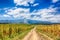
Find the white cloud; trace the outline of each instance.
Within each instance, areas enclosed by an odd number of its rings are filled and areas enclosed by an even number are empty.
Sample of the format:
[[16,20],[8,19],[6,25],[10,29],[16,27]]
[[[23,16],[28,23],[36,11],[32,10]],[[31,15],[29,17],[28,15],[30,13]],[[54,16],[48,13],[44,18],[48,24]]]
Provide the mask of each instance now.
[[[13,17],[15,19],[25,19],[35,20],[39,21],[37,20],[42,21],[48,21],[54,23],[60,23],[60,14],[58,15],[59,14],[55,15],[53,13],[55,12],[56,14],[56,9],[58,8],[53,8],[51,5],[51,7],[43,9],[37,10],[33,11],[35,12],[30,13],[29,9],[30,11],[29,7],[28,9],[24,8],[16,8],[14,9],[12,8],[6,11],[6,14],[2,15],[5,17],[9,17],[12,18]],[[33,14],[33,18],[32,16]],[[28,20],[24,20],[26,21]]]
[[14,8],[16,9],[11,9],[7,10],[6,14],[11,16],[15,18],[15,19],[18,18],[22,18],[20,17],[24,18],[28,18],[29,15],[30,17],[29,10],[30,9],[20,8]]
[[0,20],[14,20],[10,15],[4,14],[5,15],[0,15]]
[[37,3],[32,6],[36,6],[40,4],[38,3]]
[[[60,14],[55,15],[52,13],[56,13],[56,9],[58,8],[53,8],[49,7],[49,8],[42,9],[37,11],[38,12],[31,14],[36,16],[32,17],[34,18],[31,18],[31,20],[37,20],[44,21],[48,21],[54,23],[60,23]],[[42,16],[41,17],[37,16],[38,15]]]
[[55,3],[59,1],[60,0],[52,0],[53,3]]
[[53,16],[47,20],[51,21],[50,22],[56,23],[60,23],[60,15],[55,15]]
[[0,18],[5,17],[11,17],[9,15],[5,14],[4,15],[0,15]]
[[12,17],[6,14],[2,16],[7,17]]
[[16,5],[20,5],[29,6],[28,2],[33,3],[35,1],[33,0],[14,0],[14,3],[16,3]]

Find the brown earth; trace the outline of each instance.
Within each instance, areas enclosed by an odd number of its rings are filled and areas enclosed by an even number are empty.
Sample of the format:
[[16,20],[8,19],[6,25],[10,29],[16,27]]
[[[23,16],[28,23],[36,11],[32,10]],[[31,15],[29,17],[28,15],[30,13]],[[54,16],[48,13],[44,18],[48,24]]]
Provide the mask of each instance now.
[[36,27],[30,31],[22,40],[54,40],[44,34],[40,33],[40,34],[36,32]]

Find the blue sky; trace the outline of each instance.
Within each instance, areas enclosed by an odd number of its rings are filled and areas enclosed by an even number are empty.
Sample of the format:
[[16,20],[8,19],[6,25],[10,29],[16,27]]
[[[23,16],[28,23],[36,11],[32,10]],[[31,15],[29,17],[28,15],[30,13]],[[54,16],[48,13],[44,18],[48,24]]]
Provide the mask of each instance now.
[[60,0],[0,0],[0,20],[16,20],[25,19],[26,23],[28,19],[31,20],[41,21],[45,21],[55,23],[60,23]]

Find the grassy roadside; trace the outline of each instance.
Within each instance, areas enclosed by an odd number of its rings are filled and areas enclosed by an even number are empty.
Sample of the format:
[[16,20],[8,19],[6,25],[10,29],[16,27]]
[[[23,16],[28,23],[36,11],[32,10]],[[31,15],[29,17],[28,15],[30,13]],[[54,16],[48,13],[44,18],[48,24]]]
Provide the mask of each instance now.
[[[59,32],[60,27],[59,28],[60,24],[59,25],[55,26],[56,24],[55,25],[39,25],[39,26],[38,25],[36,30],[37,30],[37,32],[40,32],[40,33],[47,35],[49,37],[55,40],[60,40],[60,32]],[[56,27],[56,28],[55,28]]]
[[14,38],[11,40],[22,40],[28,33],[28,31],[29,33],[31,29],[23,32],[19,35],[18,35]]
[[43,37],[47,37],[48,39],[52,39],[55,40],[52,38],[53,36],[47,33],[42,31],[36,30],[40,35],[41,33]]
[[37,30],[38,34],[39,32],[46,35],[54,40],[60,40],[60,37],[54,35],[50,33],[48,33],[41,31]]
[[11,40],[22,39],[33,27],[34,29],[33,25],[25,24],[0,24],[0,40]]
[[[33,26],[32,28],[27,30],[23,32],[19,35],[17,35],[18,39],[17,37],[18,40],[22,40],[28,33],[28,32],[32,31],[30,30],[34,28]],[[16,38],[15,36],[15,39],[12,40],[16,40]]]

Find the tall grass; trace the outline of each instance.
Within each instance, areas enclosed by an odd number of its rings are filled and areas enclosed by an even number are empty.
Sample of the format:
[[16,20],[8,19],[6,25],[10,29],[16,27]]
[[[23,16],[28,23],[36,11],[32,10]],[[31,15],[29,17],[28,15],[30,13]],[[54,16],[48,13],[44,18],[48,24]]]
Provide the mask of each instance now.
[[[33,27],[33,25],[27,24],[0,24],[0,40],[11,40],[18,35],[19,35],[27,31],[32,29]],[[22,36],[23,36],[23,35],[22,34]]]
[[43,33],[47,35],[55,40],[60,40],[60,24],[53,24],[51,25],[37,25],[37,29],[38,31]]

